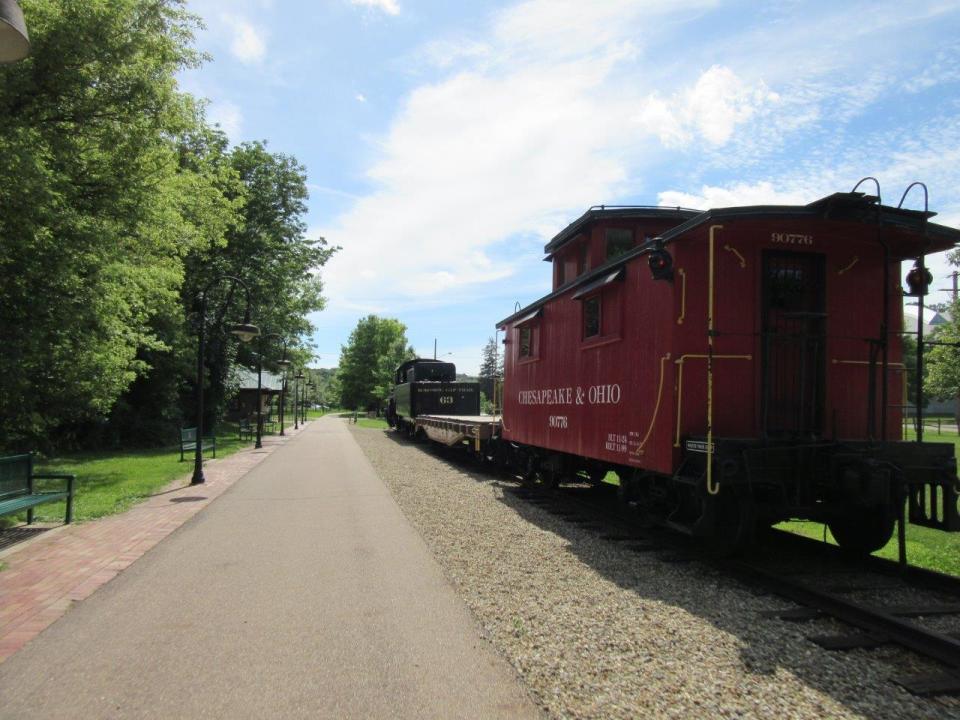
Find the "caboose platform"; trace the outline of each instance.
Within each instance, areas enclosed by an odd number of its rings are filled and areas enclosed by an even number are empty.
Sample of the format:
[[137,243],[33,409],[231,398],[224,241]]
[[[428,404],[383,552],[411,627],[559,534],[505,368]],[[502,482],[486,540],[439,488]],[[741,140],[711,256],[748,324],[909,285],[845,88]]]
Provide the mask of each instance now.
[[454,415],[421,415],[416,420],[417,427],[422,428],[430,439],[451,446],[464,441],[474,441],[477,445],[500,435],[501,415],[458,416]]

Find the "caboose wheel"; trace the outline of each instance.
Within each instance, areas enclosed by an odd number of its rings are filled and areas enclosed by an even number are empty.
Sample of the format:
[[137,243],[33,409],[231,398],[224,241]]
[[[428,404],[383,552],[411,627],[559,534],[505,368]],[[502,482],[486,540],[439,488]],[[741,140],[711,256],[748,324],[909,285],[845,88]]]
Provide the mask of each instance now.
[[850,507],[837,517],[828,522],[828,526],[838,545],[845,550],[859,554],[869,554],[885,546],[891,539],[895,525],[895,517],[889,507],[879,507],[871,509],[860,507]]
[[546,469],[539,469],[533,472],[524,474],[524,483],[530,487],[545,490],[555,490],[559,485],[561,480],[559,473]]
[[655,522],[650,510],[649,498],[645,490],[643,474],[638,471],[622,472],[618,471],[619,485],[617,489],[617,497],[621,515],[627,519],[637,523],[642,527],[651,527]]
[[596,487],[600,486],[606,476],[607,472],[606,468],[594,468],[587,471],[587,477],[590,484]]

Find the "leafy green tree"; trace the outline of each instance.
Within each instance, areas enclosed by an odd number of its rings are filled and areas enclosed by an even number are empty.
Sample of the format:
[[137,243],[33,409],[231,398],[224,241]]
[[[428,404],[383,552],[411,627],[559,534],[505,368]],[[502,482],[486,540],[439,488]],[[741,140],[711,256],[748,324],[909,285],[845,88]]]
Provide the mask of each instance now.
[[57,427],[66,432],[107,414],[132,381],[147,370],[151,354],[170,350],[160,331],[161,317],[177,317],[184,258],[197,244],[222,236],[226,201],[204,177],[181,171],[177,140],[202,124],[202,111],[190,97],[177,91],[175,74],[201,60],[190,44],[197,23],[178,0],[23,0],[33,51],[27,60],[0,68],[0,137],[4,160],[0,167],[0,322],[4,351],[0,356],[0,447],[35,448]]
[[925,355],[925,374],[926,380],[925,389],[929,395],[944,399],[954,399],[956,403],[955,416],[960,423],[960,323],[957,316],[960,311],[960,303],[954,303],[951,309],[951,320],[945,324],[939,325],[931,340],[941,344],[933,345]]
[[416,356],[406,337],[406,326],[397,320],[370,315],[360,320],[351,334],[346,346],[342,348],[337,378],[340,384],[340,403],[345,409],[381,409],[392,388],[396,367],[406,360]]
[[[213,242],[193,252],[187,259],[187,275],[182,299],[189,312],[203,287],[219,276],[227,275],[241,278],[250,289],[252,319],[264,332],[277,333],[293,342],[308,335],[313,330],[307,314],[323,309],[322,282],[317,272],[338,248],[329,246],[323,238],[307,238],[305,220],[307,195],[305,169],[293,157],[268,151],[265,142],[243,143],[225,156],[229,167],[222,175],[223,192],[237,201],[239,208],[237,222],[227,229],[222,241]],[[226,380],[230,366],[234,361],[254,368],[259,344],[237,345],[226,330],[225,320],[241,316],[246,295],[240,290],[230,293],[226,284],[212,292],[210,307],[219,309],[208,320],[209,348],[207,357],[209,412],[206,422],[211,423],[222,413],[227,393]],[[220,143],[209,141],[201,145],[219,159],[211,165],[219,169],[225,151]],[[290,347],[289,358],[301,367],[309,358],[309,349]],[[191,384],[187,404],[195,391]],[[230,180],[235,177],[238,184],[231,187]],[[275,355],[281,344],[271,349]]]

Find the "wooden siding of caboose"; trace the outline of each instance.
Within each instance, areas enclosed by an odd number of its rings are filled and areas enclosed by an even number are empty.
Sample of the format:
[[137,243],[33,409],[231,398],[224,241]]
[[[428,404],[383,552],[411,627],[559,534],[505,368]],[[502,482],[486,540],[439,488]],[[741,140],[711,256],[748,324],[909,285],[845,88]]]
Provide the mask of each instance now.
[[[824,388],[822,435],[830,439],[867,439],[870,341],[879,338],[883,309],[883,252],[874,227],[804,218],[727,220],[714,230],[714,311],[713,434],[717,437],[759,437],[762,429],[763,366],[762,329],[762,272],[765,252],[817,253],[824,256],[826,345],[824,353]],[[682,316],[676,335],[674,400],[678,419],[672,442],[677,449],[685,437],[707,435],[707,316],[709,286],[709,225],[704,225],[668,244],[675,259],[675,289]],[[903,380],[900,338],[892,333],[888,357],[889,371],[887,423],[888,439],[900,439]],[[890,271],[890,328],[897,331],[902,325],[899,262],[893,262]],[[879,433],[881,399],[878,354],[875,438]]]
[[[506,440],[618,464],[639,466],[669,473],[673,464],[670,428],[673,421],[669,398],[673,380],[668,355],[674,329],[673,288],[669,282],[652,280],[645,255],[625,263],[620,277],[579,298],[574,298],[586,283],[580,283],[545,303],[540,316],[524,323],[508,326],[506,336],[503,429]],[[601,331],[596,337],[583,338],[584,304],[592,296],[601,297]],[[520,331],[523,326],[531,327],[534,345],[532,357],[520,358]],[[654,228],[641,223],[634,227],[637,238],[656,233],[665,225],[658,222]],[[602,224],[589,232],[595,244],[603,241],[604,229]],[[615,267],[597,274],[602,278],[616,271]]]

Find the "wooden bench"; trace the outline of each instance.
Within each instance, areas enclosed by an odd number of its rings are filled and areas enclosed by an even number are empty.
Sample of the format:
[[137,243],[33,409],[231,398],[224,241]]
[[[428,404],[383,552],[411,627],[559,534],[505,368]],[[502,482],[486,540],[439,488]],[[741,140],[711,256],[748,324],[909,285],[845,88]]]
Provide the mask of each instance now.
[[[0,458],[0,516],[16,513],[26,509],[28,525],[33,522],[33,507],[41,504],[66,499],[65,523],[71,523],[73,515],[72,506],[74,494],[75,476],[71,474],[37,474],[33,472],[33,457],[29,454],[22,454]],[[36,491],[34,481],[39,479],[61,479],[66,481],[66,491]]]
[[[184,453],[187,451],[195,451],[197,446],[197,430],[195,426],[192,428],[180,428],[180,461],[184,461]],[[213,458],[216,458],[216,440],[215,436],[202,438],[202,450],[204,451],[212,449],[213,453]]]

